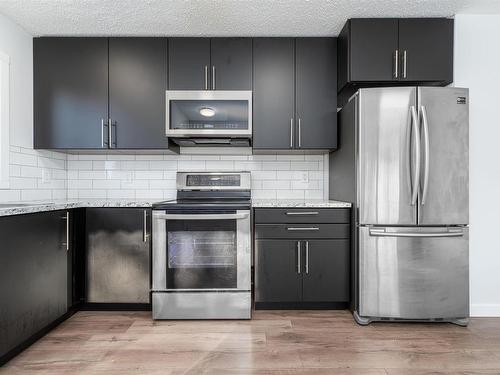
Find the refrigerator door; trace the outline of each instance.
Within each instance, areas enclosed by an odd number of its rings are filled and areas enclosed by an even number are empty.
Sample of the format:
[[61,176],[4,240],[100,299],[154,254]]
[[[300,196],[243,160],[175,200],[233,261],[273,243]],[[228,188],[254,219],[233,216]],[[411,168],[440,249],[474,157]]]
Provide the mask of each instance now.
[[438,319],[453,320],[459,318],[467,318],[469,314],[468,227],[359,227],[359,272],[360,276],[359,315],[366,317],[414,319]]
[[412,202],[412,187],[415,181],[411,177],[416,168],[411,165],[411,157],[413,140],[419,138],[411,136],[417,130],[416,107],[416,87],[399,87],[397,88],[372,88],[359,90],[357,101],[358,148],[357,152],[358,180],[358,193],[359,224],[394,225],[415,225],[417,217],[416,204],[416,193]]
[[419,119],[421,127],[422,154],[418,215],[418,225],[435,225],[468,224],[469,216],[468,183],[469,185],[468,152],[469,137],[468,120],[469,113],[468,108],[468,89],[456,88],[418,87],[418,101]]

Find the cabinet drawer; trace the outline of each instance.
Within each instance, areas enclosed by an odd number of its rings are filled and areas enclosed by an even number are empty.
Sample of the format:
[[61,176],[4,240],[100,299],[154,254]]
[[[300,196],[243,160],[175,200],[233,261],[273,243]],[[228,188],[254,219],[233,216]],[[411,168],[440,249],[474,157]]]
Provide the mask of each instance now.
[[350,209],[326,208],[319,209],[317,208],[302,208],[298,209],[290,208],[285,209],[279,208],[255,208],[255,224],[280,223],[330,223],[334,224],[341,223],[350,223]]
[[272,239],[276,238],[285,239],[317,239],[340,238],[349,238],[349,224],[257,224],[255,227],[255,235],[257,239]]

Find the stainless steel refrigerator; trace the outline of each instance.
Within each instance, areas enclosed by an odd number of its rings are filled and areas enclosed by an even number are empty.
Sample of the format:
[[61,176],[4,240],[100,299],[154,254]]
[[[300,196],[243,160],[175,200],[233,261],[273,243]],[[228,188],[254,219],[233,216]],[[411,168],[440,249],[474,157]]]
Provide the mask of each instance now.
[[354,315],[358,323],[367,324],[376,320],[414,320],[447,321],[463,325],[467,325],[469,313],[469,269],[468,128],[468,89],[447,87],[396,87],[360,89],[339,113],[339,151],[330,154],[330,194],[332,198],[351,200],[353,204],[353,287],[352,294]]

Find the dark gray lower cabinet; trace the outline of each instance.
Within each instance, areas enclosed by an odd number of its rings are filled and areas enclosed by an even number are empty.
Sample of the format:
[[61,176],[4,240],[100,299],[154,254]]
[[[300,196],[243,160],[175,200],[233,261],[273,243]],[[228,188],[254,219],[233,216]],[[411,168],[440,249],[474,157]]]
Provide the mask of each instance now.
[[256,240],[255,266],[257,271],[256,278],[255,301],[278,302],[293,302],[300,301],[302,296],[302,277],[297,271],[297,241],[287,240]]
[[348,274],[349,268],[349,241],[340,239],[338,240],[311,240],[303,241],[302,245],[305,257],[304,262],[305,272],[303,275],[303,301],[308,302],[339,301],[347,301],[349,298]]
[[55,211],[24,215],[9,216],[0,218],[0,236],[2,243],[0,250],[0,364],[9,352],[55,321],[66,313],[70,302],[68,298],[70,288],[68,288],[68,257],[70,253],[66,248],[66,211]]
[[86,213],[87,232],[86,237],[87,248],[86,263],[86,303],[150,303],[150,274],[149,270],[150,256],[150,226],[151,210],[147,208],[87,208]]

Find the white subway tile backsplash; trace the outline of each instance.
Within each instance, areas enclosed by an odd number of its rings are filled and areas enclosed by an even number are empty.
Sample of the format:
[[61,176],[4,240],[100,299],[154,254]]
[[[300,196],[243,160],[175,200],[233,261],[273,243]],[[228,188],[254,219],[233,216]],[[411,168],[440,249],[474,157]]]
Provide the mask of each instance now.
[[92,188],[95,189],[120,189],[121,187],[121,181],[119,180],[93,180],[92,183]]
[[107,197],[110,199],[135,199],[135,190],[124,190],[116,189],[118,190],[112,189],[114,190],[108,190],[107,193]]
[[262,170],[271,170],[275,171],[280,170],[290,170],[291,165],[289,161],[278,161],[274,162],[266,161],[262,163]]
[[107,175],[106,176],[106,171],[96,170],[87,171],[85,170],[80,170],[78,173],[78,178],[81,179],[106,179]]
[[10,162],[11,164],[27,166],[37,166],[37,159],[36,155],[32,154],[26,154],[14,152],[10,152]]
[[273,180],[265,180],[263,181],[262,182],[262,189],[275,189],[277,190],[290,189],[290,181],[286,180],[281,180],[277,181]]
[[206,170],[230,171],[234,170],[234,163],[233,161],[225,160],[222,160],[218,161],[206,161]]
[[177,170],[177,161],[170,160],[167,160],[163,161],[151,161],[150,164],[150,168],[153,170]]
[[178,162],[178,170],[181,171],[204,171],[205,169],[205,161],[195,161],[185,160],[181,160],[179,161]]
[[52,199],[52,192],[51,190],[31,189],[27,189],[25,190],[21,190],[21,200],[25,201],[28,200],[48,200]]
[[150,181],[146,180],[134,180],[130,181],[121,181],[121,188],[124,189],[135,189],[148,190],[150,186],[149,185]]
[[78,169],[76,170],[85,169],[87,170],[92,169],[92,164],[97,162],[93,162],[89,160],[69,160],[68,163],[68,170],[71,170]]
[[160,170],[156,170],[152,171],[135,171],[135,179],[142,179],[159,180],[163,179],[163,172]]
[[320,170],[320,162],[318,161],[303,161],[305,162],[298,161],[294,161],[296,162],[291,162],[291,169],[296,170],[310,171],[311,170]]

